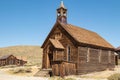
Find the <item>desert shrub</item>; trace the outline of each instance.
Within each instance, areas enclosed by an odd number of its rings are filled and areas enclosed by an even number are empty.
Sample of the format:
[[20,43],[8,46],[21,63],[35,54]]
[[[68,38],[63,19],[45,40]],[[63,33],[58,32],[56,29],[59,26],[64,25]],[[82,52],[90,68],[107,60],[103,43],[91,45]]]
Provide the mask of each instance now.
[[108,77],[108,80],[120,80],[120,73],[115,73],[117,74],[114,74]]
[[48,79],[51,80],[77,80],[73,78],[66,78],[66,79],[59,77],[52,77]]
[[49,80],[64,80],[64,79],[60,77],[57,77],[53,76],[55,77],[50,77]]
[[14,74],[23,73],[31,73],[32,71],[31,70],[33,69],[29,68],[17,68],[13,70],[9,70]]
[[77,80],[73,78],[66,78],[68,79],[64,79],[67,80]]
[[31,73],[31,71],[32,73],[31,68],[26,68],[25,71],[25,73]]
[[13,73],[15,74],[18,73],[24,73],[24,69],[20,68],[21,69],[15,69]]

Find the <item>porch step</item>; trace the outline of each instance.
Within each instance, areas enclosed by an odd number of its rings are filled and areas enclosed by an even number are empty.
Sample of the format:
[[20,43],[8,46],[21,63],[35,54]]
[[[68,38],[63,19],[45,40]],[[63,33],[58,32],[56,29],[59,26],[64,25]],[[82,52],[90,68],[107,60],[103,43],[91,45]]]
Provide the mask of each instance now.
[[33,76],[38,77],[50,77],[52,73],[52,69],[43,69],[41,70],[40,70]]

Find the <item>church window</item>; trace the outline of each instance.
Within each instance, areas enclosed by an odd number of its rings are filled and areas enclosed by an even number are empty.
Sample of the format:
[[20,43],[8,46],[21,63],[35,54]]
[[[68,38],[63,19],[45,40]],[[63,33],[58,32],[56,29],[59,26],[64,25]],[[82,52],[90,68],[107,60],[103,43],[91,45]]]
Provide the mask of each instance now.
[[60,16],[60,13],[58,13],[57,16]]
[[101,61],[101,57],[102,53],[101,55],[102,51],[103,50],[99,50],[99,64]]
[[69,45],[67,47],[67,51],[68,61],[70,61],[70,59],[71,49]]
[[109,63],[111,63],[111,51],[109,51],[108,56],[109,61],[108,59]]
[[88,47],[87,54],[87,61],[88,63],[90,59],[89,58],[89,52],[90,54],[89,49]]

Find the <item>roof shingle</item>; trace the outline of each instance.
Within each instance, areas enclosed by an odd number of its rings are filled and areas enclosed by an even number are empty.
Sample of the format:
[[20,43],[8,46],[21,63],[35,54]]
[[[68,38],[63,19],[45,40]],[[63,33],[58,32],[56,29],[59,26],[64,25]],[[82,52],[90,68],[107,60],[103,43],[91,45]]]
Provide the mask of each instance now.
[[1,59],[6,59],[12,55],[5,55],[1,57],[0,58]]
[[116,51],[120,51],[120,47],[118,47],[117,46]]
[[77,41],[81,43],[89,44],[103,47],[112,48],[113,50],[114,47],[104,39],[96,33],[82,28],[74,26],[75,25],[68,24],[60,23],[63,28]]
[[52,44],[55,48],[62,49],[64,49],[63,45],[57,40],[53,39],[49,39]]

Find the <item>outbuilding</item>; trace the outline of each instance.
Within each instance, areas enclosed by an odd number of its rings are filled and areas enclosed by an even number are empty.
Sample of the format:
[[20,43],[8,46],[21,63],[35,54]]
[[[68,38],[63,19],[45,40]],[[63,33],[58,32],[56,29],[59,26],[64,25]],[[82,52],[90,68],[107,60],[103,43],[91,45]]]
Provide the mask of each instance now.
[[23,65],[28,62],[20,59],[16,59],[18,58],[14,56],[10,54],[11,55],[5,55],[1,57],[0,58],[0,66],[13,65]]

